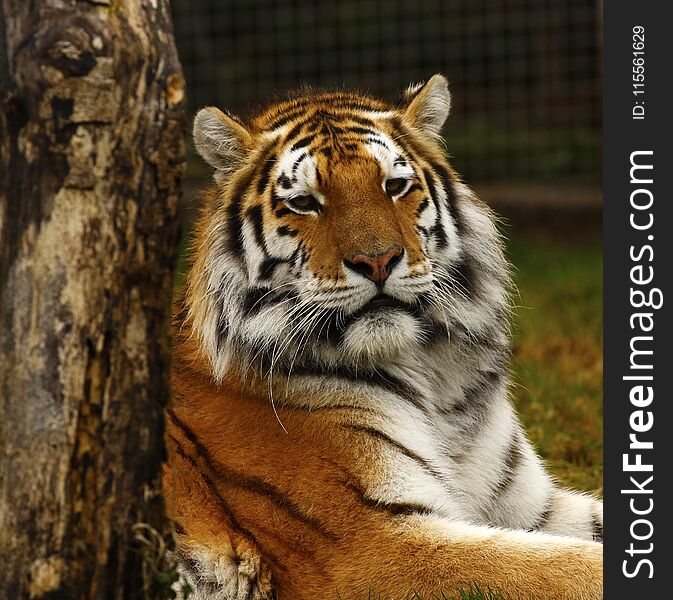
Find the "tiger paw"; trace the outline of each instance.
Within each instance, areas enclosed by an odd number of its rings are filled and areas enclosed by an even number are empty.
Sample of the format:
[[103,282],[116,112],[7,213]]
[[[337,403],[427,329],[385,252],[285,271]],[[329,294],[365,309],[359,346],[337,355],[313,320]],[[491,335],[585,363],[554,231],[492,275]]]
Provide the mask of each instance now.
[[[261,563],[259,556],[248,551],[226,552],[218,553],[206,548],[195,548],[181,556],[179,566],[181,580],[176,586],[179,600],[266,600],[273,597],[270,570]],[[184,584],[188,585],[191,591],[185,594]]]

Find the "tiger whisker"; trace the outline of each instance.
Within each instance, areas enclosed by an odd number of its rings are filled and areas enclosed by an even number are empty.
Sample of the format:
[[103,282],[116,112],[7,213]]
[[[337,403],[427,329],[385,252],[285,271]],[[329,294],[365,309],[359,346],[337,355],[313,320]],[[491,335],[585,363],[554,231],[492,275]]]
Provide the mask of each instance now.
[[319,338],[326,323],[327,323],[332,311],[328,311],[323,313],[317,312],[317,321],[314,326],[312,322],[309,326],[305,327],[305,330],[303,338],[299,340],[295,353],[289,367],[287,377],[288,385],[291,375],[291,373],[298,355],[305,350],[307,344],[310,338],[311,330],[318,325],[324,317],[324,321],[322,326],[318,333]]

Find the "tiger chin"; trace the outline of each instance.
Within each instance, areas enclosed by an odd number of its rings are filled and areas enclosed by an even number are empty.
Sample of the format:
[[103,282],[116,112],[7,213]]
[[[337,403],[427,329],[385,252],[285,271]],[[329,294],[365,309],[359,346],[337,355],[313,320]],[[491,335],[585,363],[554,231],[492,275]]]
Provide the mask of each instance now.
[[196,599],[272,598],[294,600],[322,598],[391,598],[453,596],[474,585],[498,591],[510,599],[596,599],[602,597],[602,503],[594,497],[562,488],[547,472],[524,432],[509,398],[509,272],[493,214],[458,177],[448,162],[439,133],[451,109],[447,79],[437,74],[425,83],[410,86],[395,105],[356,93],[302,90],[266,107],[245,121],[211,107],[199,111],[194,123],[195,148],[214,170],[214,187],[205,194],[192,245],[189,273],[176,303],[172,373],[174,403],[168,414],[164,487],[168,510],[175,524],[180,571]]

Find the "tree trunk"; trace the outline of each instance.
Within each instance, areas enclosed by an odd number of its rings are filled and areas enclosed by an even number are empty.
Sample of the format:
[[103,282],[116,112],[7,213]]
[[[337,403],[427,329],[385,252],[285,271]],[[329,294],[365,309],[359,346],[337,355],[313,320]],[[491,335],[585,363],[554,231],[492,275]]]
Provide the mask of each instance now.
[[84,599],[162,597],[161,583],[144,577],[153,558],[134,539],[134,524],[147,523],[160,532],[165,524],[159,489],[160,464],[163,457],[163,411],[168,401],[169,315],[178,228],[177,205],[184,162],[184,85],[175,47],[167,0],[0,0],[0,571],[0,598]]

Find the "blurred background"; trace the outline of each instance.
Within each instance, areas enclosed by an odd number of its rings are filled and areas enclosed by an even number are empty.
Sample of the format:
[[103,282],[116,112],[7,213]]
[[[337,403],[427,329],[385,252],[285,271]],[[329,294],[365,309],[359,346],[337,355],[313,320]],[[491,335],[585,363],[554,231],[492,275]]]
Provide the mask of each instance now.
[[[449,78],[454,107],[444,131],[453,164],[480,196],[504,217],[502,224],[519,291],[515,328],[515,398],[531,436],[559,478],[581,489],[602,489],[602,307],[601,186],[602,86],[601,74],[602,6],[598,0],[270,0],[172,0],[175,33],[186,80],[190,113],[205,105],[217,105],[243,117],[278,92],[307,83],[323,86],[355,88],[393,101],[410,82],[419,82],[440,71]],[[209,171],[190,149],[184,203],[186,232],[199,200],[197,190],[208,185]]]

